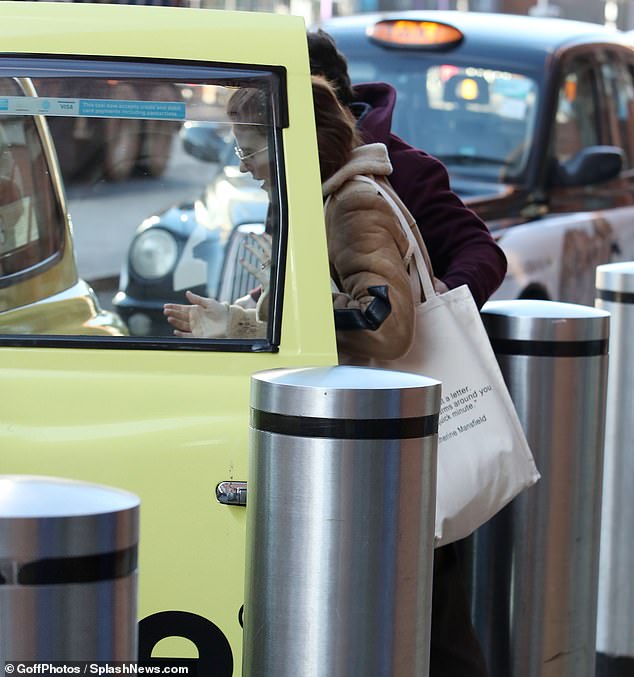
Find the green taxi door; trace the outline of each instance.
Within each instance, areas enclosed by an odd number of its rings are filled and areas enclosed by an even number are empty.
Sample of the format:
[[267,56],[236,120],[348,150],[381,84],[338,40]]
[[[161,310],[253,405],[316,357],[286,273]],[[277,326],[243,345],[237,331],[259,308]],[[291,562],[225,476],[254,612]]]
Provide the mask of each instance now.
[[[0,243],[0,375],[3,395],[0,410],[0,474],[32,474],[74,478],[123,488],[141,496],[139,619],[146,638],[173,637],[154,654],[212,659],[219,675],[240,675],[245,508],[218,501],[218,484],[247,480],[250,375],[263,369],[336,364],[336,351],[304,22],[298,17],[160,7],[21,2],[0,4],[1,72],[0,129],[14,129],[0,138],[8,181],[18,171],[34,185],[49,182],[50,196],[34,190],[24,198],[33,218],[3,222],[5,246]],[[89,171],[63,186],[53,151],[18,169],[7,160],[24,138],[15,130],[30,128],[44,145],[84,142],[98,123],[118,136],[122,162],[128,162],[127,144],[139,148],[151,121],[154,130],[169,127],[170,138],[161,147],[166,167],[159,177],[141,168],[127,179],[111,169],[117,158],[109,153],[104,175]],[[186,289],[231,303],[239,297],[268,295],[267,309],[248,307],[258,331],[175,337],[161,312],[163,302],[186,304]],[[228,113],[229,103],[256,92],[266,112],[255,131],[267,141],[261,151],[268,179],[258,183],[233,156],[236,122]],[[85,147],[104,163],[103,150]],[[258,245],[271,248],[266,262]]]

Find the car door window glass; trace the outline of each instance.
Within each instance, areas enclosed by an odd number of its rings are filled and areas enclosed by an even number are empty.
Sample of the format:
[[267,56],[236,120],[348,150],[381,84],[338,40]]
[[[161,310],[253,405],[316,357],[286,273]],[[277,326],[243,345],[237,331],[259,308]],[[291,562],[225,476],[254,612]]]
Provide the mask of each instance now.
[[[47,171],[46,144],[38,130],[35,118],[16,115],[0,115],[0,312],[8,306],[8,292],[2,290],[37,273],[38,267],[46,263],[59,252],[62,240],[63,221],[60,206],[55,200],[51,174]],[[23,86],[27,84],[3,77],[0,81],[0,108],[11,98],[19,99],[24,96]]]
[[600,131],[597,105],[596,84],[594,75],[590,66],[580,62],[572,65],[563,78],[559,92],[554,133],[555,137],[554,151],[557,159],[560,163],[564,163],[585,147],[600,144]]
[[[60,169],[63,182],[58,188],[58,205],[67,204],[67,224],[58,213],[57,230],[76,255],[62,258],[46,273],[46,295],[35,294],[17,307],[0,307],[0,335],[44,335],[69,334],[114,337],[140,348],[159,339],[167,347],[189,347],[243,351],[255,342],[271,347],[279,321],[279,305],[273,302],[279,270],[280,226],[284,212],[280,186],[281,129],[285,123],[281,76],[274,70],[184,67],[168,65],[47,60],[45,69],[35,60],[25,60],[19,72],[37,91],[17,101],[17,93],[0,99],[0,196],[8,196],[0,210],[5,223],[14,220],[10,238],[0,241],[0,256],[43,239],[39,232],[53,231],[51,210],[34,209],[42,202],[54,203],[55,192],[49,187],[47,201],[37,189]],[[204,320],[199,328],[169,324],[163,305],[179,305],[191,314],[191,298],[208,300],[198,314]],[[48,128],[57,156],[42,161],[26,148],[27,130],[41,145]],[[37,304],[45,315],[57,304],[58,310],[45,323],[26,321],[26,307],[32,316]],[[4,152],[4,139],[11,135],[14,140],[12,164]],[[73,324],[57,322],[64,309],[78,320]],[[20,178],[19,199],[13,199],[13,184]],[[209,309],[217,309],[226,322],[219,321]],[[23,268],[32,263],[24,255],[19,263]]]
[[610,60],[602,65],[602,74],[607,92],[608,100],[612,103],[616,126],[612,131],[612,142],[616,145],[622,147],[625,152],[624,164],[625,168],[634,168],[634,67],[629,67],[624,63],[618,60],[615,55],[611,55]]
[[427,94],[431,111],[447,125],[445,134],[438,135],[437,147],[432,152],[449,165],[465,165],[476,167],[482,176],[489,175],[496,177],[520,174],[525,165],[531,145],[534,126],[537,100],[537,86],[533,80],[520,74],[473,66],[461,67],[450,64],[429,68],[427,76]]

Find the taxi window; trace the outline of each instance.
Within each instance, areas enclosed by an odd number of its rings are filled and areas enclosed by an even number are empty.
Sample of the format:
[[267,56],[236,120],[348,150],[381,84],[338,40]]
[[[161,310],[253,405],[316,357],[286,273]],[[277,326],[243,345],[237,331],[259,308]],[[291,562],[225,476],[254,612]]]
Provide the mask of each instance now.
[[558,161],[563,164],[581,150],[586,147],[599,144],[601,138],[599,116],[597,101],[597,88],[596,79],[592,66],[584,61],[580,60],[571,64],[564,73],[559,90],[554,132],[554,152]]
[[625,153],[624,168],[634,168],[634,67],[619,60],[616,55],[608,55],[608,60],[602,65],[601,70],[607,92],[607,97],[613,108],[613,113],[615,120],[615,127],[612,131],[612,142],[623,148]]
[[[281,265],[279,254],[285,212],[280,185],[281,129],[287,122],[282,96],[283,71],[224,67],[189,67],[167,64],[29,59],[0,65],[0,72],[10,70],[35,88],[28,97],[15,92],[0,96],[0,144],[12,137],[13,157],[0,158],[0,190],[8,196],[0,211],[4,224],[13,220],[11,234],[0,239],[0,274],[32,266],[31,256],[50,256],[52,248],[65,246],[70,255],[59,257],[40,280],[15,279],[0,289],[0,336],[89,336],[92,341],[104,338],[137,347],[185,347],[230,350],[274,349],[279,331],[279,303],[275,299]],[[28,149],[26,143],[32,136],[41,146],[50,135],[51,154],[48,159]],[[59,170],[62,181],[50,188],[50,178]],[[66,212],[54,214],[53,205],[66,205]],[[10,201],[14,183],[21,198]],[[6,253],[15,257],[10,269]]]
[[404,59],[398,55],[391,55],[382,62],[366,60],[355,53],[349,59],[351,77],[354,83],[373,81],[390,82],[398,91],[393,123],[394,131],[414,145],[441,159],[453,173],[469,174],[477,178],[505,181],[521,174],[525,168],[531,148],[539,99],[537,82],[525,74],[445,61]]
[[[50,264],[59,251],[62,242],[63,220],[60,206],[56,201],[43,143],[34,118],[12,115],[0,115],[0,290],[36,274],[45,264]],[[22,98],[25,94],[22,83],[3,77],[0,81],[0,108],[9,97]]]
[[467,164],[479,167],[479,173],[506,176],[521,173],[527,161],[534,129],[537,99],[537,84],[526,76],[510,72],[474,67],[459,67],[448,63],[428,69],[426,86],[431,118],[439,125],[443,119],[446,126],[444,134],[439,134],[431,152],[448,164]]

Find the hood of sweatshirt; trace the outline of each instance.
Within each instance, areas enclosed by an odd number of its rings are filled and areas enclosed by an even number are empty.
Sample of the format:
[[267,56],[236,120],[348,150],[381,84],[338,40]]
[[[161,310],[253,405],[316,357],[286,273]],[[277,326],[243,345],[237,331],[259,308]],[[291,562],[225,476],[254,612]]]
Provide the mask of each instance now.
[[396,91],[390,84],[378,82],[355,85],[354,90],[356,98],[351,107],[357,119],[358,127],[366,143],[374,143],[379,142],[387,144],[390,137],[393,113],[396,102]]

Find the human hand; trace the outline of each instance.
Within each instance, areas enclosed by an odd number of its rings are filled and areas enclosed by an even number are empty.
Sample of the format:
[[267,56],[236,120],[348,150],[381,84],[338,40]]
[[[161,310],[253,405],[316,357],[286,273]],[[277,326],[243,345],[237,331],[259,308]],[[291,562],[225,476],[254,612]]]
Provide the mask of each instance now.
[[255,277],[263,288],[263,291],[267,291],[270,286],[270,274],[272,243],[272,239],[270,235],[265,233],[259,235],[254,233],[249,236],[245,242],[245,247],[257,261],[254,263],[241,258],[240,263],[244,269]]
[[227,332],[229,316],[229,309],[228,305],[207,297],[200,296],[188,290],[185,295],[192,305],[166,303],[163,308],[163,312],[169,322],[174,328],[174,334],[179,337],[194,338],[222,338],[227,336]]

